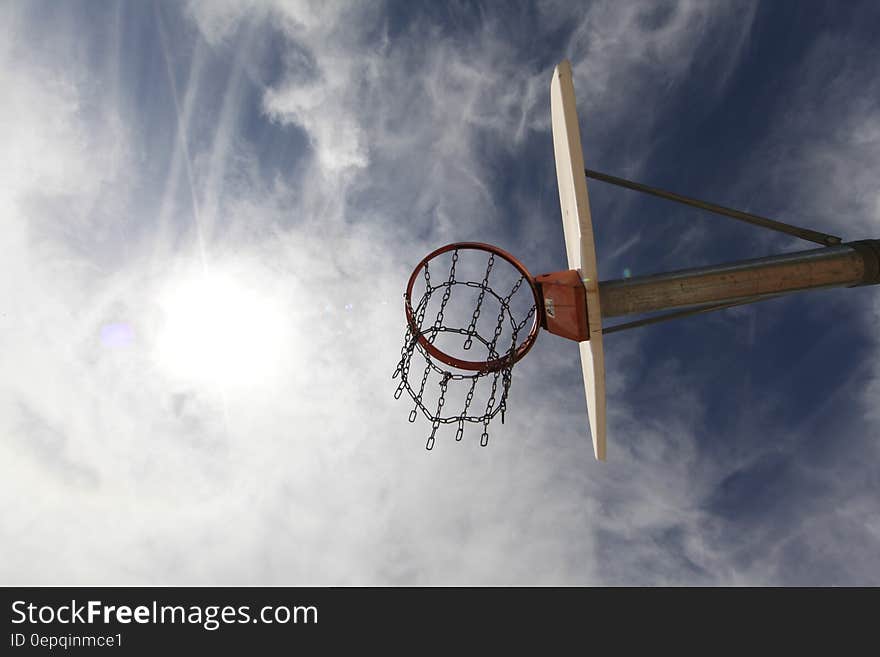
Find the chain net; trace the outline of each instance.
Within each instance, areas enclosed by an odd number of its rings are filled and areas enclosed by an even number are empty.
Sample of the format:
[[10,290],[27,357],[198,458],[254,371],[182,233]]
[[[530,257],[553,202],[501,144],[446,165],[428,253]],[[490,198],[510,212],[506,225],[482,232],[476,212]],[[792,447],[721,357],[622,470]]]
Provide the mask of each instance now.
[[[423,262],[421,281],[423,289],[414,307],[411,303],[417,292],[404,296],[412,322],[408,323],[400,358],[392,378],[400,379],[393,397],[398,400],[405,390],[415,403],[408,420],[414,423],[420,412],[432,424],[425,449],[432,450],[440,425],[456,425],[455,441],[462,441],[466,422],[481,425],[480,446],[488,445],[488,423],[499,414],[503,424],[516,351],[527,337],[536,309],[534,297],[525,276],[504,259],[488,251],[455,249],[443,256],[449,259],[448,274],[439,282],[433,282],[432,272],[444,270],[442,256]],[[445,354],[478,362],[503,359],[497,369],[487,367],[472,371],[449,366],[428,352],[419,340],[420,336]],[[503,296],[494,289],[506,290]],[[454,405],[457,411],[447,410]]]

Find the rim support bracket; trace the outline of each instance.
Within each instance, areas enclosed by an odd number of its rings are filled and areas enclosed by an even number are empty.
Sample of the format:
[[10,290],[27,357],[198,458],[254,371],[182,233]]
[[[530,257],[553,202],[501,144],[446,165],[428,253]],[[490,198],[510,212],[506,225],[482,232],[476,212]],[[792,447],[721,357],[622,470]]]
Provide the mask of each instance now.
[[541,326],[549,332],[562,337],[580,342],[589,339],[589,329],[586,304],[586,295],[580,272],[576,270],[567,270],[540,275],[535,278],[541,304]]

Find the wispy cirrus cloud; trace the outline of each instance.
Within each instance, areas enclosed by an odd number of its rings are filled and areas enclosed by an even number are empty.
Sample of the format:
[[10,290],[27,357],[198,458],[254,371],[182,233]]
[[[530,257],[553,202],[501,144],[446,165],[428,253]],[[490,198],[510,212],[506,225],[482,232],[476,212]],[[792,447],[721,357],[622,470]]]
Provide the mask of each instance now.
[[[718,487],[739,490],[733,462],[746,472],[755,459],[722,461],[704,448],[716,431],[706,393],[714,374],[673,352],[654,354],[650,335],[624,335],[608,347],[612,459],[601,467],[593,463],[573,345],[547,337],[516,369],[508,423],[493,430],[489,449],[441,438],[430,456],[421,451],[427,427],[406,423],[407,406],[393,400],[391,376],[403,330],[400,294],[413,263],[442,242],[471,239],[503,243],[537,271],[558,269],[563,258],[548,120],[549,71],[565,55],[573,60],[586,142],[594,160],[627,174],[642,168],[696,68],[713,71],[712,94],[722,96],[748,45],[753,5],[596,3],[587,8],[548,4],[501,9],[348,4],[202,2],[145,7],[121,4],[83,36],[88,56],[76,57],[77,6],[46,25],[36,9],[7,8],[14,34],[0,63],[5,99],[0,128],[17,164],[3,169],[1,239],[15,257],[5,261],[0,423],[5,464],[2,539],[12,555],[2,576],[9,583],[504,584],[809,582],[809,574],[755,563],[754,553],[765,549],[782,558],[812,531],[808,522],[773,533],[761,517],[745,522],[763,537],[751,543],[730,538],[737,525]],[[272,327],[253,333],[267,345],[282,330],[272,365],[253,378],[235,376],[232,358],[192,372],[218,333],[237,345],[238,317],[228,315],[236,294]],[[860,497],[827,527],[871,529],[873,504]],[[199,306],[193,343],[184,331],[164,340],[180,305]],[[621,215],[626,209],[597,187],[593,199],[599,217]],[[603,244],[626,245],[628,227],[602,218]],[[185,295],[231,279],[215,306]],[[638,241],[606,263],[615,271],[640,248]],[[817,486],[816,509],[844,499]],[[168,368],[166,344],[192,351]],[[124,326],[125,341],[101,341],[107,327]],[[866,573],[871,557],[858,552],[853,572]],[[828,143],[835,159],[855,143]],[[213,332],[207,318],[230,325]],[[853,127],[870,122],[853,113]]]

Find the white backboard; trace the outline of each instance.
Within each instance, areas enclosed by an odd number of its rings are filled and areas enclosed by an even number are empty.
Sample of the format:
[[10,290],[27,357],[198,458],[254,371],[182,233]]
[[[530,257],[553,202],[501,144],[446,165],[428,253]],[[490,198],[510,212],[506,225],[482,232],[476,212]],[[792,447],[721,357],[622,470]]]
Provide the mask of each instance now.
[[606,456],[606,405],[604,356],[601,325],[597,263],[582,149],[570,63],[564,59],[554,70],[551,86],[551,109],[552,129],[557,177],[569,269],[578,269],[585,287],[590,339],[579,344],[588,416],[596,459],[604,461]]

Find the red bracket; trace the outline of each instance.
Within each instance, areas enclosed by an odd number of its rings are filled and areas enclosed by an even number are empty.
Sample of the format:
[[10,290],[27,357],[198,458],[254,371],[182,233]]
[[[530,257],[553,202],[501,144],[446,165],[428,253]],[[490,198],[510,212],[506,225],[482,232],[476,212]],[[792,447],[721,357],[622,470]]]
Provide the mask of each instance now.
[[541,326],[551,333],[580,342],[589,339],[589,329],[586,302],[586,293],[578,270],[568,270],[541,275],[534,278],[542,300]]

